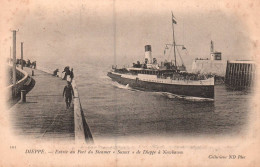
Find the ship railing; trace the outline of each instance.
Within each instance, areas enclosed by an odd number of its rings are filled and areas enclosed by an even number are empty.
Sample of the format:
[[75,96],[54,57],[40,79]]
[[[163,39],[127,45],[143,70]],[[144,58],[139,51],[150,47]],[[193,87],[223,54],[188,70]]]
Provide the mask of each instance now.
[[166,79],[177,80],[192,81],[206,80],[213,77],[215,76],[198,75],[186,76],[181,75],[167,76],[158,75],[157,78],[162,79]]
[[141,80],[146,81],[160,83],[164,83],[168,84],[166,83],[177,84],[190,84],[195,85],[193,84],[198,85],[214,85],[214,78],[213,80],[210,78],[206,80],[179,80],[163,79],[158,78],[156,79],[146,79],[144,78]]

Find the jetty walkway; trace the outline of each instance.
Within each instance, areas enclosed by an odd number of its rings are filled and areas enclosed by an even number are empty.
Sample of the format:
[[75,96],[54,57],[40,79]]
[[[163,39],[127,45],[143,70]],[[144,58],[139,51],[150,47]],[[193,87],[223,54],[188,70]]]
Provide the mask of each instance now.
[[[72,140],[77,139],[77,135],[80,133],[84,136],[84,128],[75,128],[79,122],[75,122],[74,117],[75,112],[73,104],[70,109],[66,109],[65,101],[62,95],[65,84],[66,86],[66,81],[62,80],[61,78],[55,77],[48,73],[38,70],[34,69],[34,76],[31,76],[32,72],[32,68],[23,68],[35,81],[35,85],[33,89],[26,95],[26,102],[24,103],[20,101],[14,106],[10,110],[10,118],[13,124],[14,135],[23,136],[27,138],[39,139],[62,140]],[[85,133],[89,135],[87,136],[92,138],[91,134]],[[81,132],[77,132],[78,131],[83,131]]]

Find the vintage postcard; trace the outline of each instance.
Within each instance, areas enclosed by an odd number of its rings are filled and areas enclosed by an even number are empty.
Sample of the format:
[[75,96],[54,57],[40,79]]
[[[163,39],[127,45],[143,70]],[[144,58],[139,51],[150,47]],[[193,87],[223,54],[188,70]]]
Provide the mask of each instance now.
[[183,1],[171,0],[96,0],[53,0],[1,0],[0,42],[1,74],[1,90],[0,141],[1,155],[0,166],[106,166],[110,167],[133,166],[198,166],[256,167],[260,165],[259,100],[259,21],[260,1],[256,0],[243,1],[227,0],[214,1],[200,0]]

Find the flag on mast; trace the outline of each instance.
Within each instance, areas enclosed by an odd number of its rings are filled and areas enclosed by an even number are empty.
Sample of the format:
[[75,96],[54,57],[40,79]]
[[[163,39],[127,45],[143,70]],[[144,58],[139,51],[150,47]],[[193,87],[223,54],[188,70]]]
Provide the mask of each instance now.
[[177,24],[177,23],[173,14],[172,12],[172,20],[173,24]]

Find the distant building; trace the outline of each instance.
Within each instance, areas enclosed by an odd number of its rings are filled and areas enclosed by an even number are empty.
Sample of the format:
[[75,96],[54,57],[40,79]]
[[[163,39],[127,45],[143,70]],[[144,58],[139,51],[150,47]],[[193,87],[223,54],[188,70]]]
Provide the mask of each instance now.
[[226,62],[223,62],[222,59],[222,53],[220,52],[214,51],[214,46],[213,41],[211,41],[210,54],[210,59],[208,58],[204,59],[200,58],[197,58],[193,61],[192,66],[192,72],[195,73],[208,74],[212,74],[224,77],[225,75],[226,66]]
[[211,53],[211,60],[222,60],[222,53],[220,52],[215,52]]
[[211,48],[210,59],[213,60],[222,60],[222,56],[221,58],[222,54],[221,52],[214,51],[214,45],[212,40],[211,43]]

